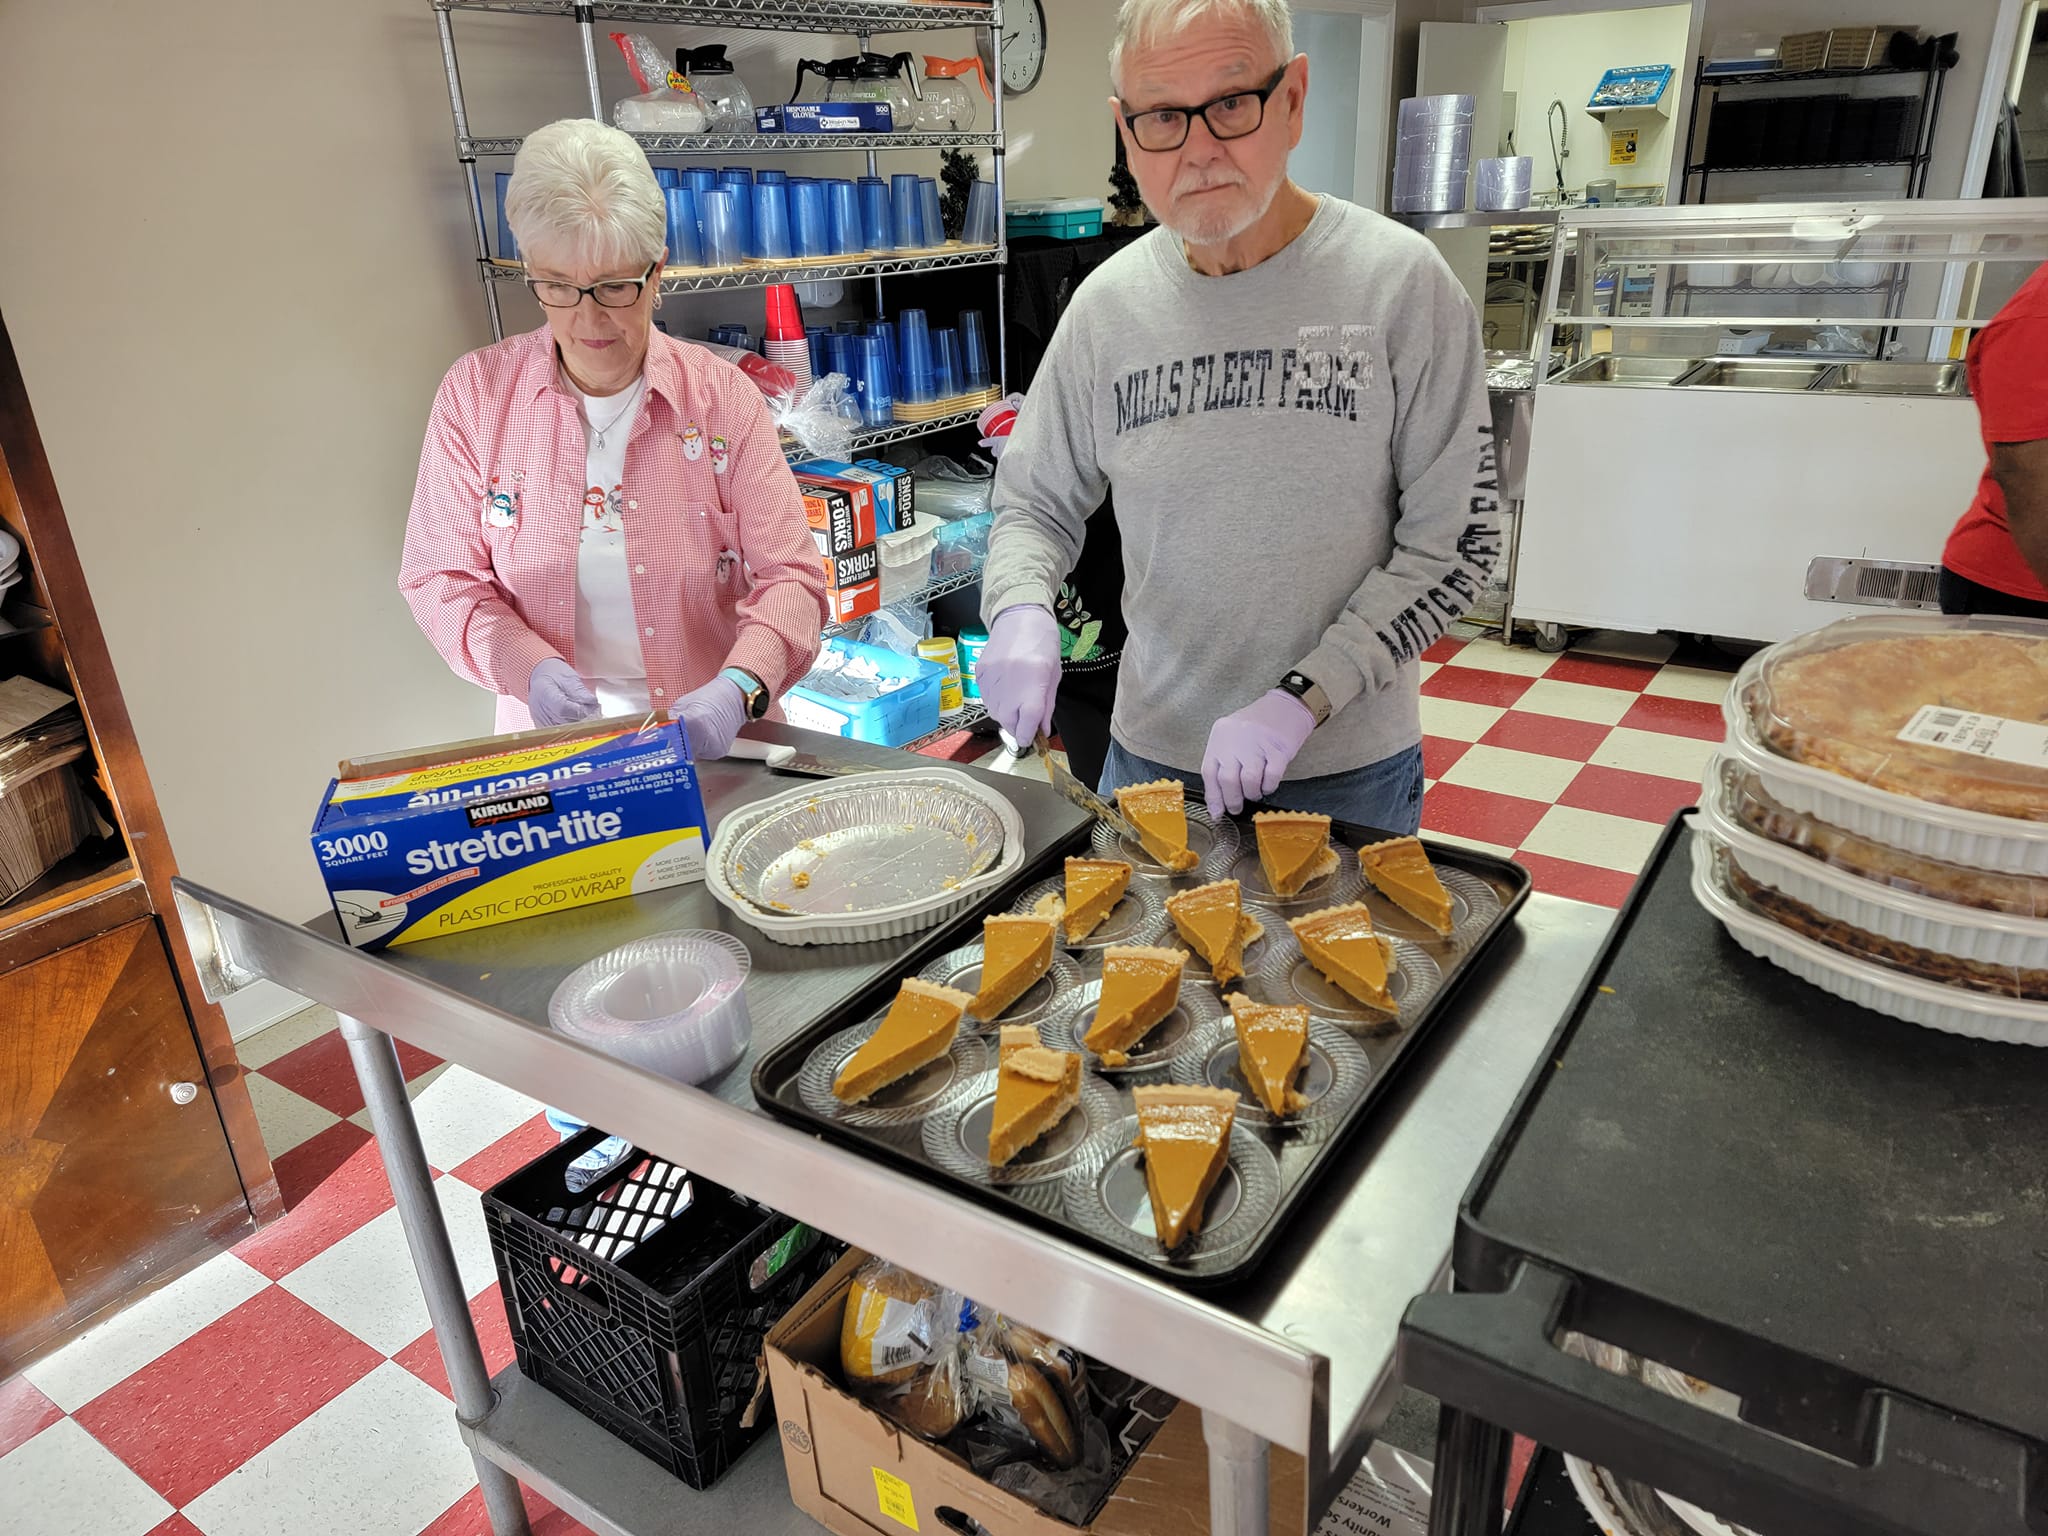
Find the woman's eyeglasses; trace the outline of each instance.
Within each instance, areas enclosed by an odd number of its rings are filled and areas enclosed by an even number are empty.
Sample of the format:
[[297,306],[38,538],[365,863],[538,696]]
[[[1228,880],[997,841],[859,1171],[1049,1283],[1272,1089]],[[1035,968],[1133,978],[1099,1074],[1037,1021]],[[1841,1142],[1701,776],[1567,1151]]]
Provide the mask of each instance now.
[[639,300],[646,284],[654,278],[659,266],[657,261],[639,278],[609,280],[588,286],[579,286],[563,281],[528,279],[526,284],[541,305],[553,308],[575,308],[588,295],[600,306],[610,308],[629,308]]
[[1202,118],[1212,136],[1220,142],[1243,138],[1257,131],[1262,124],[1268,98],[1277,89],[1288,68],[1283,64],[1261,88],[1235,91],[1198,106],[1157,108],[1123,115],[1136,145],[1147,152],[1161,153],[1179,150],[1188,138],[1194,118]]

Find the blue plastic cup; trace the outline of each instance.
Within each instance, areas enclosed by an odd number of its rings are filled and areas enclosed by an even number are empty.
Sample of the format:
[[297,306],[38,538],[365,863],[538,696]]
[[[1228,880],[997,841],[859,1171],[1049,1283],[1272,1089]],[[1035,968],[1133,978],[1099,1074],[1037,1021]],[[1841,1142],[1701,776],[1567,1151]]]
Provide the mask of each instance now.
[[858,186],[850,179],[833,179],[825,183],[827,204],[828,246],[831,253],[837,255],[861,253],[868,249],[861,219]]
[[958,317],[960,385],[963,394],[989,389],[993,381],[991,364],[982,314],[978,311],[962,311]]
[[891,187],[877,179],[863,178],[858,185],[863,248],[871,252],[889,252],[895,249]]
[[950,399],[965,392],[960,386],[957,332],[949,327],[930,332],[934,353],[934,385],[937,399]]
[[825,184],[815,179],[791,182],[788,187],[792,253],[798,258],[816,258],[831,254],[826,188]]
[[657,166],[652,168],[658,184],[664,191],[684,185],[680,170],[664,166]]
[[925,246],[919,188],[920,178],[913,174],[899,173],[891,177],[892,231],[895,249],[914,250]]
[[919,178],[919,199],[920,221],[923,233],[922,242],[928,249],[943,246],[946,242],[938,184],[934,178]]
[[992,183],[977,179],[969,187],[962,238],[965,243],[972,245],[992,245],[996,242],[997,220],[997,207],[994,187]]
[[782,185],[787,183],[789,179],[787,172],[772,168],[756,171],[752,179],[756,185]]
[[792,254],[790,209],[787,188],[780,184],[757,184],[753,187],[753,239],[748,251],[749,256],[765,260],[788,260]]
[[667,218],[668,265],[680,267],[700,267],[705,264],[699,234],[695,194],[689,187],[676,186],[664,190]]
[[[881,338],[892,384],[900,379],[900,364],[895,323],[884,320],[866,322],[861,328],[863,333]],[[900,398],[900,384],[896,392]]]
[[718,175],[713,169],[706,167],[690,167],[682,171],[683,183],[698,192],[713,190],[718,186]]
[[926,312],[921,309],[906,309],[900,313],[896,322],[898,351],[899,387],[897,398],[911,404],[927,403],[937,398],[935,357]]
[[700,192],[695,197],[703,262],[710,267],[735,267],[743,264],[745,252],[738,212],[739,194],[731,187]]
[[505,211],[507,191],[511,177],[510,172],[496,172],[495,183],[497,211],[496,228],[496,250],[498,258],[504,260],[520,260],[516,241],[511,232]]
[[831,371],[829,350],[827,339],[831,334],[830,328],[821,326],[806,326],[805,331],[813,376],[818,379]]
[[851,383],[856,377],[855,356],[855,337],[845,332],[834,331],[825,338],[828,367],[828,371],[846,376]]
[[857,337],[858,355],[855,389],[861,406],[863,424],[872,427],[888,426],[893,422],[893,397],[887,362],[881,338],[873,336]]
[[736,166],[729,166],[719,169],[718,179],[721,184],[734,184],[753,185],[756,179],[754,171],[750,167]]

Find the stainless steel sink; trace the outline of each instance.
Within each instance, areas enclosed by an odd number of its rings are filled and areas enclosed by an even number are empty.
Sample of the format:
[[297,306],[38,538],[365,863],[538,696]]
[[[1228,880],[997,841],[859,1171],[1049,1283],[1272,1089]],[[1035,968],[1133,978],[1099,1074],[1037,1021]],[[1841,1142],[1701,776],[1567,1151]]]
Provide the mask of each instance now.
[[1698,365],[1699,359],[1645,355],[1624,355],[1606,354],[1586,359],[1555,377],[1554,383],[1659,386],[1671,385]]
[[1680,387],[1766,390],[1800,392],[1810,389],[1834,367],[1828,363],[1791,360],[1738,358],[1719,358],[1706,361],[1677,381]]
[[1844,364],[1833,368],[1814,386],[1819,392],[1895,396],[1963,397],[1969,393],[1966,368],[1962,362],[1923,363],[1869,362]]

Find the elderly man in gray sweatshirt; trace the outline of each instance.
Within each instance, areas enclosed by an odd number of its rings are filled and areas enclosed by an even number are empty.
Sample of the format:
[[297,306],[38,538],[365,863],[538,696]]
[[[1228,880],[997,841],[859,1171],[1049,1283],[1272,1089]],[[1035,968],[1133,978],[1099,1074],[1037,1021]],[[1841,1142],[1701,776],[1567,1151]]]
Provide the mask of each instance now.
[[1495,460],[1476,317],[1466,295],[1426,239],[1367,210],[1295,186],[1286,162],[1302,131],[1309,61],[1294,54],[1287,0],[1123,0],[1110,65],[1113,110],[1135,179],[1162,227],[1107,261],[1077,293],[1057,330],[999,466],[982,610],[991,630],[978,675],[991,714],[1019,740],[1049,729],[1061,655],[1053,598],[1081,551],[1085,523],[1113,486],[1126,566],[1124,613],[1129,626],[1102,789],[1178,776],[1220,817],[1257,800],[1404,833],[1419,828],[1423,782],[1418,666],[1423,651],[1477,599],[1499,554]]

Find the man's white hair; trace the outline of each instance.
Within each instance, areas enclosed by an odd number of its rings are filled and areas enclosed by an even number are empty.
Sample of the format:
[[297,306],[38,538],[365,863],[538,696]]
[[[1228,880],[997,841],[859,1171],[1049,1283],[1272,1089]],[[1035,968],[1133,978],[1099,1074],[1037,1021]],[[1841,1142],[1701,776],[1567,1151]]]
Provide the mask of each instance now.
[[1117,18],[1117,32],[1109,54],[1109,71],[1114,89],[1122,92],[1121,67],[1127,49],[1149,46],[1184,29],[1189,24],[1209,15],[1244,16],[1264,27],[1273,44],[1276,64],[1289,61],[1294,55],[1291,15],[1288,0],[1123,0]]
[[555,121],[526,137],[515,158],[506,196],[505,217],[522,253],[600,267],[647,267],[661,256],[666,244],[667,222],[665,197],[643,150],[630,135],[592,118],[574,118]]

